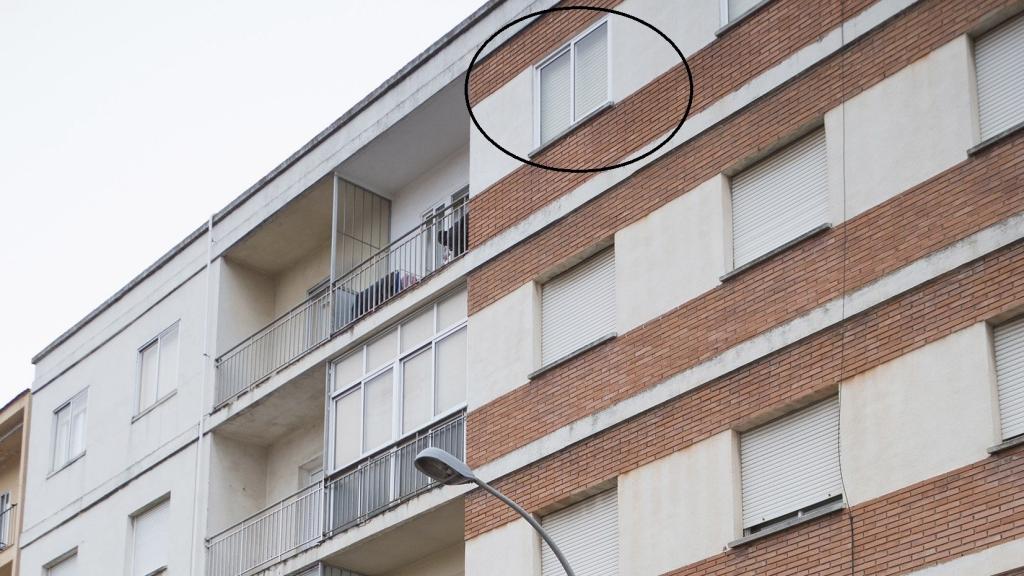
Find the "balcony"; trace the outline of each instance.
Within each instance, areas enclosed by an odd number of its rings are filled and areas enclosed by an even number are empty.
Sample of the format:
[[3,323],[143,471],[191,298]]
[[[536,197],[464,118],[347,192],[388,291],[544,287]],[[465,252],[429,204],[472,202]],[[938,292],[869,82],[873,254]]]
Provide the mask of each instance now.
[[[353,262],[337,279],[312,292],[309,297],[218,357],[216,361],[215,409],[253,387],[391,300],[421,283],[464,254],[468,246],[468,201],[463,196],[424,218],[421,224],[380,249],[369,252],[373,245],[368,239],[365,222],[351,223],[343,216],[335,246],[335,263]],[[381,220],[374,210],[370,219]],[[346,229],[361,228],[350,233]],[[360,204],[360,211],[367,212]]]
[[463,458],[465,441],[465,412],[460,412],[451,418],[433,425],[394,445],[386,448],[343,470],[333,477],[303,489],[253,515],[207,540],[207,576],[244,576],[254,573],[387,511],[438,485],[419,472],[413,465],[414,455],[427,446],[437,446]]
[[13,504],[0,511],[0,550],[4,550],[11,546],[14,542],[14,512],[17,505]]

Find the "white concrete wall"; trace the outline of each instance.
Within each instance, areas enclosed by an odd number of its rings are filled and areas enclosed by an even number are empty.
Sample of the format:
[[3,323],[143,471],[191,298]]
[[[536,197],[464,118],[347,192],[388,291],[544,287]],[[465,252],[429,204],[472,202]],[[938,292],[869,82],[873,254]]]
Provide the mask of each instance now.
[[274,304],[273,317],[277,318],[307,299],[309,290],[330,275],[330,259],[331,247],[329,243],[325,244],[298,261],[289,269],[277,275],[274,279]]
[[725,177],[717,176],[679,197],[640,220],[618,231],[615,236],[617,332],[622,334],[717,286],[721,275],[725,273],[724,245],[725,225],[724,201],[729,189]]
[[841,139],[845,144],[845,165],[830,165],[830,173],[845,178],[846,217],[850,218],[951,167],[967,158],[967,149],[974,144],[974,112],[971,102],[974,89],[971,75],[972,53],[968,38],[964,35],[934,51],[828,113],[836,121],[826,120],[828,127],[845,128]]
[[[87,499],[113,486],[132,473],[137,463],[187,437],[199,420],[204,368],[203,341],[206,276],[200,274],[156,304],[148,312],[33,396],[27,479],[26,505],[23,511],[26,530],[66,509],[80,505],[83,498]],[[134,422],[138,348],[175,322],[179,324],[178,378],[175,394]],[[86,451],[83,457],[51,476],[54,410],[83,389],[88,389],[86,424]]]
[[469,185],[470,162],[469,147],[466,146],[457,151],[429,171],[418,177],[393,196],[391,207],[391,239],[394,240],[418,226],[421,222],[422,215],[429,209],[441,203],[450,204],[451,196]]
[[994,375],[991,346],[986,325],[979,323],[884,364],[842,384],[841,449],[848,501],[855,505],[988,457],[987,448],[998,442],[993,421]]
[[1017,568],[1024,567],[1024,539],[1016,539],[970,554],[964,555],[943,563],[908,573],[908,576],[952,576],[975,575],[983,576],[996,575]]
[[246,443],[220,435],[215,434],[208,436],[210,440],[208,498],[205,535],[213,535],[229,527],[265,507],[267,503],[267,452],[265,448]]
[[274,318],[275,306],[273,278],[221,257],[212,264],[216,271],[218,292],[216,336],[216,356],[222,354],[269,323]]
[[291,432],[266,449],[266,503],[274,503],[290,495],[300,489],[300,468],[314,459],[321,459],[323,451],[323,419],[321,414],[311,416],[307,425]]
[[422,559],[401,568],[388,572],[384,576],[463,576],[465,567],[464,552],[465,545],[461,544],[456,544],[432,554]]
[[166,495],[170,496],[168,547],[168,574],[190,574],[192,524],[194,520],[194,471],[196,446],[194,443],[139,478],[112,494],[101,503],[82,512],[56,530],[48,533],[29,543],[23,542],[20,573],[33,576],[45,574],[43,566],[77,546],[79,573],[84,575],[127,574],[131,540],[131,516]]
[[740,510],[736,489],[739,484],[738,459],[734,432],[727,431],[620,476],[618,482],[618,498],[620,549],[619,565],[620,573],[635,576],[656,576],[722,552],[728,542],[737,537],[740,531]]
[[539,322],[540,308],[538,290],[533,282],[524,285],[468,318],[468,406],[472,410],[526,383],[528,375],[539,365]]
[[539,576],[541,572],[540,540],[533,528],[524,520],[520,519],[478,536],[467,541],[465,547],[465,576]]
[[[657,33],[640,23],[617,15],[607,15],[610,25],[611,93],[613,103],[621,101],[680,62],[678,55]],[[534,69],[532,65],[522,71],[512,80],[474,106],[474,116],[487,133],[502,146],[525,159],[536,146],[534,131]],[[685,56],[689,56],[715,39],[714,32],[719,26],[719,0],[690,0],[686,2],[666,2],[662,0],[627,0],[615,9],[649,22],[675,42]],[[518,167],[520,163],[491,145],[474,126],[470,136],[471,161],[470,191],[472,195],[484,190]]]

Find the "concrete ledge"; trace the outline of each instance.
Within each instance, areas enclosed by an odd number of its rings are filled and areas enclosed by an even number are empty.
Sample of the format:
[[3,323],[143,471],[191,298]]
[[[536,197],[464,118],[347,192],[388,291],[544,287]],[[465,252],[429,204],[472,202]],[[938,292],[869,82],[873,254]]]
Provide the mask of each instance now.
[[728,548],[733,549],[767,537],[795,526],[810,522],[819,518],[843,509],[847,507],[846,503],[842,499],[813,510],[805,515],[789,519],[778,523],[756,533],[735,540],[727,544]]
[[541,375],[613,339],[617,337],[617,333],[613,332],[601,337],[596,340],[581,347],[556,360],[549,363],[536,370],[528,375],[528,379],[532,380]]
[[1024,130],[1024,122],[1021,122],[991,137],[968,149],[967,154],[969,156],[973,156]]
[[719,279],[722,283],[734,277],[782,252],[783,252],[807,239],[832,228],[832,224],[826,223],[820,225],[781,245],[745,264],[721,276]]
[[1024,445],[1024,433],[1004,441],[987,449],[988,453],[993,455],[1017,446]]

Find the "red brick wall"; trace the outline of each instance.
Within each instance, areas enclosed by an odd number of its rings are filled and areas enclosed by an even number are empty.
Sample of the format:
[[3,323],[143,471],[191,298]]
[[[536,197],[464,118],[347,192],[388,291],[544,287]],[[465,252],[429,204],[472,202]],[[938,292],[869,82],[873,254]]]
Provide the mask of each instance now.
[[[970,29],[980,18],[1000,6],[1012,3],[1008,0],[946,0],[921,3],[793,81],[677,149],[593,201],[475,271],[469,278],[469,307],[472,314],[574,254],[644,216],[743,159],[789,135],[798,126],[821,119],[825,112]],[[519,170],[505,179],[517,184],[497,183],[494,189],[474,198],[473,243],[478,243],[579,184],[573,176],[538,170],[533,180],[519,182]],[[642,91],[633,97],[656,99]]]
[[784,322],[841,295],[844,282],[848,290],[856,289],[963,237],[1024,210],[1024,134],[1020,134],[821,235],[811,238],[659,317],[548,372],[469,413],[467,427],[467,454],[474,465],[485,463],[576,420],[622,400]]
[[[1024,241],[1019,241],[825,330],[759,360],[498,480],[496,486],[529,510],[536,511],[733,427],[739,423],[821,391],[834,388],[839,382],[979,322],[1024,306]],[[495,500],[475,492],[466,497],[466,538],[470,538],[514,520],[514,514]]]
[[[776,0],[714,42],[688,58],[695,84],[692,116],[819,37],[842,21],[861,10],[869,1],[843,2],[836,0],[821,1],[812,15],[801,0]],[[536,160],[547,165],[561,167],[596,167],[610,165],[652,141],[659,139],[676,125],[684,110],[688,91],[685,72],[680,64],[603,113],[592,119],[538,156]],[[560,173],[524,165],[471,200],[474,218],[470,244],[478,245],[589,179],[593,175]],[[761,49],[751,50],[751,38],[756,38]]]

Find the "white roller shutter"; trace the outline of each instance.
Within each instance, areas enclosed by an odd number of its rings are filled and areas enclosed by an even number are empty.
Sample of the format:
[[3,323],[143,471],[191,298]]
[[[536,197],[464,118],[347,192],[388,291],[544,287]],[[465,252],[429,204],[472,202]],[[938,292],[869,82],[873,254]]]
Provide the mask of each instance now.
[[541,68],[539,74],[540,138],[542,143],[546,142],[567,128],[572,123],[571,98],[571,53],[567,49],[563,54],[555,58]]
[[614,250],[609,248],[546,283],[542,289],[542,364],[546,365],[614,331],[615,321],[615,283]]
[[1024,317],[994,328],[995,363],[996,367],[1002,436],[1004,440],[1024,433]]
[[728,0],[728,21],[730,22],[735,20],[763,1],[761,0]]
[[828,221],[827,169],[825,131],[819,129],[733,177],[731,182],[734,267],[742,266]]
[[77,554],[74,554],[59,562],[50,566],[46,571],[46,576],[78,576],[77,561]]
[[981,36],[975,43],[975,63],[981,136],[983,140],[993,136],[1024,121],[1024,17],[1019,17]]
[[[577,576],[616,576],[618,572],[618,531],[617,494],[614,489],[580,502],[544,518],[542,524],[552,539],[561,550]],[[542,544],[542,576],[564,576],[564,571],[551,549],[546,544]]]
[[743,434],[740,439],[743,527],[748,528],[787,515],[841,494],[842,488],[839,466],[839,406],[837,398],[832,398]]
[[133,532],[132,576],[146,576],[168,565],[167,549],[168,545],[168,523],[169,500],[165,501],[134,517]]
[[574,89],[575,101],[574,112],[575,120],[579,120],[609,100],[608,88],[607,23],[603,23],[582,38],[574,45],[575,53]]

